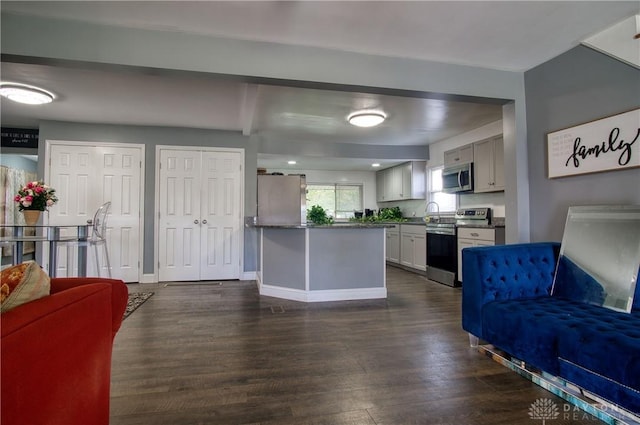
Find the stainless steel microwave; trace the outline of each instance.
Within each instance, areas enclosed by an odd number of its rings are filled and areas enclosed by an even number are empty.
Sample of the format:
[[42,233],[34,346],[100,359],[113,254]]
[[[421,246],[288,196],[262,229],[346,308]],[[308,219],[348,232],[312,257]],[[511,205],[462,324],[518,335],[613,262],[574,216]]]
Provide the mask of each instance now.
[[474,187],[473,180],[473,163],[468,163],[459,165],[444,167],[442,175],[443,187],[443,191],[447,193],[456,193],[473,191]]

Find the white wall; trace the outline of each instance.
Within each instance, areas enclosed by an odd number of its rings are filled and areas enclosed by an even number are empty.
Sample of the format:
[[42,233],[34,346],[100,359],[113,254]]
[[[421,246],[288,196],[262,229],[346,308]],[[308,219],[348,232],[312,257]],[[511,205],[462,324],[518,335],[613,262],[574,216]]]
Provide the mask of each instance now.
[[307,184],[318,184],[327,183],[331,184],[342,183],[354,183],[363,185],[363,208],[367,209],[377,209],[376,196],[376,185],[375,172],[371,171],[331,171],[309,170],[278,169],[280,170],[269,169],[268,172],[280,172],[284,174],[305,174],[306,178]]

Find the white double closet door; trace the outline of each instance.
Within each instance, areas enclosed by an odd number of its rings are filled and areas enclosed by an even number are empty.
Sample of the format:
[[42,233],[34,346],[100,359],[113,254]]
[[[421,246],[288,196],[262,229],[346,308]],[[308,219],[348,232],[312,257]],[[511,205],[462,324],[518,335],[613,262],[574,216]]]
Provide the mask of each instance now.
[[219,148],[194,148],[159,146],[156,152],[158,163],[157,175],[159,211],[158,232],[158,259],[159,281],[181,281],[239,279],[241,275],[243,182],[243,151],[235,149],[224,150]]
[[[113,278],[121,279],[127,282],[140,282],[140,262],[143,221],[142,210],[144,196],[143,173],[144,145],[83,142],[47,141],[47,159],[45,174],[47,184],[56,189],[59,202],[50,208],[48,214],[48,223],[52,225],[61,225],[72,226],[85,223],[93,217],[98,208],[107,201],[111,201],[111,208],[107,220],[107,241]],[[66,244],[60,244],[58,251],[57,276],[73,276],[77,274],[76,247],[68,252]],[[103,248],[99,246],[100,270],[96,268],[95,256],[92,247],[88,251],[88,276],[108,276],[105,256]],[[72,253],[71,270],[67,270],[67,252]],[[75,229],[65,229],[64,233],[75,234]],[[43,260],[48,262],[48,257],[45,253]]]

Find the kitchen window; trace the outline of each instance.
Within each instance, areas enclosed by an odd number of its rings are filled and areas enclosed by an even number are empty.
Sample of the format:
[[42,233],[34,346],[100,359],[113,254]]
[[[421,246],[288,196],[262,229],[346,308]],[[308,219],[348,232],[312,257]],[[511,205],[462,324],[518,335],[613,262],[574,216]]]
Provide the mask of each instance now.
[[443,186],[442,177],[443,166],[439,166],[437,167],[431,167],[427,169],[427,202],[435,202],[438,204],[440,213],[448,213],[455,212],[457,208],[457,195],[446,193],[442,191]]
[[360,184],[307,184],[307,207],[308,209],[315,205],[319,205],[325,209],[329,215],[338,221],[345,221],[353,217],[355,211],[363,211],[363,186]]

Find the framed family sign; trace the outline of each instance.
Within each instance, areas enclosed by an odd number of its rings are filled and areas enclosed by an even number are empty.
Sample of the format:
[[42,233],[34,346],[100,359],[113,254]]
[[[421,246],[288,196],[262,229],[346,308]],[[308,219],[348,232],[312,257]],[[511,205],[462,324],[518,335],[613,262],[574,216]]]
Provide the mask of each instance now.
[[640,108],[630,111],[593,121],[569,128],[552,132],[547,134],[547,150],[548,178],[554,178],[628,168],[640,167]]

